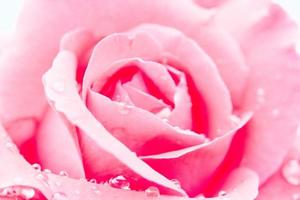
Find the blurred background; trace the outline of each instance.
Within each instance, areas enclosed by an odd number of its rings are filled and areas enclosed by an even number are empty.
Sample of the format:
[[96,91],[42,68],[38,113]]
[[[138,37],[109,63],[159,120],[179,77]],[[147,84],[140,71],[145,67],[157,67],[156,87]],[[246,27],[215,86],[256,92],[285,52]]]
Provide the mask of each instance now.
[[[14,28],[18,13],[20,11],[21,5],[23,0],[0,0],[0,33],[5,34],[9,34]],[[272,0],[275,2],[279,4],[284,8],[286,9],[286,10],[292,18],[298,22],[298,23],[300,27],[300,0]],[[255,0],[253,1],[257,1],[259,0]]]

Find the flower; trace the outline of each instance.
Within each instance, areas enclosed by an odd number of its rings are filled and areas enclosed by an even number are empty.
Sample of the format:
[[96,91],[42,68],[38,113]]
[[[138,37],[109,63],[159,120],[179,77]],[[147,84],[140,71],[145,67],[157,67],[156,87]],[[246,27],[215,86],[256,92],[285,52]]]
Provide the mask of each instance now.
[[[0,180],[1,194],[7,198],[12,194],[19,197],[25,194],[26,198],[78,199],[82,198],[95,199],[145,199],[158,197],[169,199],[197,197],[202,198],[209,197],[239,199],[270,199],[269,187],[284,183],[289,193],[275,195],[279,198],[295,195],[294,188],[298,188],[299,175],[297,127],[299,122],[299,57],[294,48],[299,35],[295,25],[278,6],[268,1],[184,1],[116,0],[105,2],[101,0],[79,1],[72,0],[64,1],[28,0],[24,4],[15,36],[2,52],[0,64],[0,114],[4,128],[1,132],[0,147],[1,157]],[[50,169],[53,173],[45,172],[40,169]],[[278,178],[278,173],[283,170],[283,175]]]

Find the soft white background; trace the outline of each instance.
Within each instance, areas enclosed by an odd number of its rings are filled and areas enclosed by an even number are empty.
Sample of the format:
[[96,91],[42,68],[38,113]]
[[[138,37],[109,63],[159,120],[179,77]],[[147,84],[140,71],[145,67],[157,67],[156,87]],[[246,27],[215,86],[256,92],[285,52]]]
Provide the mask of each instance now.
[[[0,0],[0,32],[4,32],[8,33],[12,31],[16,20],[17,19],[17,15],[19,11],[21,6],[20,6],[23,0]],[[299,24],[300,26],[300,0],[274,0],[274,2],[276,2],[280,4],[287,10],[291,17],[295,19]],[[255,1],[260,1],[258,0],[252,0]]]

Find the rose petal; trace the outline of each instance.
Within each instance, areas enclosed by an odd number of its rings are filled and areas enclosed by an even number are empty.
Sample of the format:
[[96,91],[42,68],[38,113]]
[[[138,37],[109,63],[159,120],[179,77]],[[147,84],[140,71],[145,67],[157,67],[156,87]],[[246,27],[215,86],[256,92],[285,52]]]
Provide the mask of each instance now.
[[[204,139],[199,135],[194,133],[186,134],[179,132],[173,127],[164,122],[151,113],[142,109],[135,107],[130,107],[123,104],[117,103],[100,94],[90,91],[87,100],[87,106],[93,114],[112,134],[138,154],[143,153],[144,154],[159,153],[184,147],[201,143]],[[152,146],[145,145],[151,142]],[[164,142],[164,145],[158,145]]]
[[143,109],[150,111],[150,112],[156,110],[160,110],[164,108],[168,108],[168,105],[167,105],[163,102],[152,96],[127,84],[122,85],[127,92],[136,106]]
[[[50,107],[42,122],[39,128],[36,136],[37,144],[37,149],[41,166],[44,168],[50,169],[57,174],[61,171],[65,171],[72,177],[76,178],[80,178],[85,177],[84,172],[80,150],[78,146],[77,136],[75,132],[68,128],[63,121],[63,119],[53,110]],[[62,150],[60,147],[63,147],[63,152]]]
[[18,152],[18,150],[14,143],[10,139],[8,135],[0,123],[0,164],[1,162],[0,169],[0,188],[7,187],[13,185],[29,185],[33,187],[38,188],[47,196],[51,195],[50,194],[46,186],[41,184],[40,180],[35,178],[37,173],[24,159]]
[[171,179],[177,179],[188,194],[194,196],[199,194],[203,192],[203,188],[207,183],[216,169],[218,165],[222,162],[230,145],[232,138],[237,131],[247,123],[251,116],[250,114],[246,114],[240,122],[236,127],[225,134],[221,137],[215,139],[210,142],[185,148],[180,150],[154,155],[140,157],[144,160],[151,166],[158,171],[159,171],[167,177]]
[[167,118],[170,124],[174,126],[181,127],[179,128],[191,130],[192,128],[192,119],[191,110],[192,104],[191,99],[189,95],[186,80],[182,73],[182,76],[180,77],[180,81],[176,89],[176,91],[174,97],[174,108],[171,113],[169,117]]
[[227,197],[232,200],[242,200],[240,199],[247,200],[252,200],[256,198],[259,192],[258,193],[259,183],[259,178],[255,172],[249,169],[245,168],[238,168],[231,172],[230,174],[227,178],[227,180],[223,187],[222,191],[226,191],[227,195],[224,195]]
[[248,87],[245,93],[245,99],[243,105],[244,109],[256,109],[256,113],[249,125],[248,134],[246,138],[243,165],[257,171],[260,177],[261,184],[273,173],[278,169],[292,142],[299,122],[300,114],[299,106],[300,94],[299,95],[300,87],[299,81],[300,69],[300,56],[296,54],[294,49],[295,43],[293,42],[298,32],[294,23],[290,21],[282,9],[276,6],[269,7],[269,14],[256,23],[245,36],[242,44],[247,58],[247,62],[251,69],[251,76],[248,83]]
[[120,82],[120,80],[116,85],[114,97],[113,95],[112,100],[125,103],[129,105],[134,105],[131,99],[128,94],[128,93],[122,86]]
[[200,30],[199,31],[198,27],[193,30],[191,36],[204,50],[211,58],[214,62],[218,69],[223,80],[226,84],[231,95],[232,100],[235,107],[240,107],[248,77],[249,73],[249,68],[246,63],[243,53],[238,43],[235,38],[230,35],[227,30],[222,27],[218,24],[212,22]]

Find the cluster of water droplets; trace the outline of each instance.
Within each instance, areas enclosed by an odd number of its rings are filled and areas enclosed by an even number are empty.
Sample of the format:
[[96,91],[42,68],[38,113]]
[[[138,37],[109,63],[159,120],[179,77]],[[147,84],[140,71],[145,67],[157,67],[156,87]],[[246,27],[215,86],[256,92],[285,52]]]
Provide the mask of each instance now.
[[295,159],[292,159],[285,163],[285,164],[282,169],[282,174],[286,181],[290,184],[294,186],[300,186],[300,164],[299,160]]
[[36,199],[42,200],[46,200],[45,196],[38,190],[32,187],[20,185],[13,185],[15,186],[11,186],[4,188],[0,189],[0,199],[4,198],[5,199],[14,199],[31,200],[38,200]]
[[18,148],[15,144],[10,138],[11,137],[9,137],[5,135],[3,135],[1,139],[1,141],[4,141],[4,145],[8,151],[9,150],[11,152],[15,153],[19,153],[19,149]]
[[[293,187],[299,187],[300,185],[300,163],[298,159],[290,159],[290,160],[286,162],[282,168],[282,175],[286,182],[292,186]],[[292,195],[291,200],[300,200],[300,191],[293,194]]]

